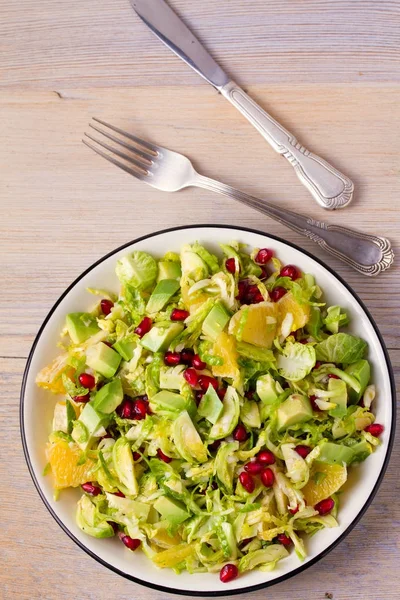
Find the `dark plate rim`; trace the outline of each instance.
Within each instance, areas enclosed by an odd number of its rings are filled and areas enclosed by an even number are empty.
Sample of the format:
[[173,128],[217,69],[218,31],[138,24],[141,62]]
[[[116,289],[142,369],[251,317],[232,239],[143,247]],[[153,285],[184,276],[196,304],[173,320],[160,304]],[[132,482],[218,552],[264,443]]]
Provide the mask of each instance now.
[[[20,397],[20,428],[22,444],[25,458],[32,480],[44,504],[57,523],[72,540],[85,552],[105,567],[127,579],[136,583],[158,591],[196,597],[214,597],[235,595],[264,589],[287,580],[315,564],[335,548],[354,528],[371,504],[379,488],[388,465],[394,441],[396,417],[396,391],[393,370],[383,338],[373,318],[363,302],[343,278],[321,260],[295,244],[272,234],[247,227],[221,224],[180,225],[144,235],[122,245],[108,253],[95,262],[82,273],[71,283],[54,304],[45,318],[36,336],[29,354],[23,376]],[[104,261],[124,249],[136,243],[165,233],[187,229],[200,229],[202,228],[229,229],[253,233],[271,238],[299,251],[317,262],[344,285],[363,309],[371,324],[380,342],[384,355],[390,379],[393,415],[390,433],[385,459],[375,485],[362,509],[339,538],[323,551],[305,564],[282,576],[270,581],[244,588],[237,588],[233,590],[206,592],[172,588],[144,581],[128,574],[111,565],[99,557],[78,540],[56,514],[48,503],[34,472],[30,459],[25,435],[24,418],[24,401],[27,378],[31,362],[38,342],[50,318],[60,303],[83,277]]]

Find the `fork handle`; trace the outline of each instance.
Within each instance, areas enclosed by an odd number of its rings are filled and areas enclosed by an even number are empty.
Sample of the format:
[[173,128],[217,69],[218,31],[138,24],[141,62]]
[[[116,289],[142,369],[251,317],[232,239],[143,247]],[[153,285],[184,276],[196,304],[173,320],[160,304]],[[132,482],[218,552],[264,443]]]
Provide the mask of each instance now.
[[389,268],[393,262],[394,256],[389,240],[383,237],[359,232],[349,228],[317,221],[312,218],[279,208],[275,205],[247,194],[215,180],[196,174],[195,178],[191,184],[203,188],[231,197],[248,206],[253,208],[317,243],[320,247],[349,265],[364,275],[375,276]]
[[278,153],[284,156],[294,168],[298,177],[309,190],[318,203],[324,208],[332,210],[346,206],[352,201],[354,186],[351,180],[323,159],[311,153],[297,141],[295,137],[267,113],[238,86],[232,80],[219,90],[249,121],[253,125]]

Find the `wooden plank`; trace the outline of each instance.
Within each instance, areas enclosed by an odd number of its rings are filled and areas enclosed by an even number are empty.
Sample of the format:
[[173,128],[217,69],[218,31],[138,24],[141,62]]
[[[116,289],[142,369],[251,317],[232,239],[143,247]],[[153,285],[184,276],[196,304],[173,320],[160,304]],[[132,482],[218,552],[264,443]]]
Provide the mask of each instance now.
[[[165,600],[165,595],[127,581],[101,566],[76,546],[63,532],[51,517],[42,503],[31,481],[19,444],[18,401],[20,383],[25,361],[21,359],[3,359],[0,363],[2,398],[0,405],[0,430],[2,434],[2,460],[0,464],[0,499],[3,517],[1,546],[3,563],[7,568],[2,569],[0,597],[6,600],[13,598],[20,600],[58,600],[76,598],[87,600],[108,600],[111,596],[123,600]],[[400,467],[400,451],[398,443],[394,448],[391,461],[381,487],[371,506],[360,522],[344,541],[325,558],[302,574],[267,591],[256,592],[250,597],[261,600],[267,596],[277,600],[326,600],[325,593],[331,593],[336,600],[356,600],[397,600],[400,581],[398,573],[399,551],[397,545],[400,514],[398,474]],[[398,388],[400,385],[400,350],[391,352]]]

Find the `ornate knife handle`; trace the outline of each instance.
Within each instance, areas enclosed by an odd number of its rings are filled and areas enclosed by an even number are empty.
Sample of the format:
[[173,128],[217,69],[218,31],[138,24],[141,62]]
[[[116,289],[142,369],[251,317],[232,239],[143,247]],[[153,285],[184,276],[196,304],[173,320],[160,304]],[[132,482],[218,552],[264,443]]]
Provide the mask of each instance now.
[[294,212],[282,209],[272,204],[235,189],[227,185],[200,175],[196,174],[192,184],[233,198],[244,204],[253,208],[317,243],[323,249],[361,273],[368,276],[374,276],[388,269],[393,262],[394,256],[389,240],[383,237],[359,232],[349,228],[321,222]]
[[232,81],[218,89],[249,121],[253,125],[278,153],[283,155],[293,166],[299,178],[308,189],[319,204],[326,209],[332,210],[345,207],[352,201],[354,186],[351,180],[321,158],[311,153],[304,147],[299,144],[294,136],[263,110],[239,87]]

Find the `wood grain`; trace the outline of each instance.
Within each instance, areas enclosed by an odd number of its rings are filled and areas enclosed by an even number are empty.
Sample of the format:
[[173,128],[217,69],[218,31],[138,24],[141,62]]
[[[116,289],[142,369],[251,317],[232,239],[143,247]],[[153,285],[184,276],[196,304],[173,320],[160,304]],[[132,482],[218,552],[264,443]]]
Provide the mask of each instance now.
[[[93,114],[189,156],[201,172],[314,217],[389,236],[396,249],[399,243],[400,135],[399,0],[283,0],[277,2],[230,0],[211,1],[171,0],[215,55],[256,100],[298,136],[299,140],[350,176],[356,184],[356,200],[345,212],[327,213],[319,209],[288,166],[229,104],[154,39],[135,17],[127,0],[14,1],[4,0],[0,4],[0,258],[0,429],[2,456],[0,463],[1,546],[0,599],[34,600],[133,598],[144,600],[166,598],[161,594],[133,584],[107,571],[77,548],[50,518],[30,480],[19,441],[18,398],[23,369],[32,341],[45,315],[61,293],[91,263],[115,247],[146,233],[179,224],[208,223],[239,224],[277,234],[315,253],[344,276],[370,309],[390,349],[398,382],[400,374],[399,273],[397,265],[377,279],[366,279],[330,257],[308,240],[230,200],[196,189],[169,196],[136,182],[89,151],[80,140]],[[324,600],[328,592],[337,600],[396,600],[399,596],[399,452],[397,446],[380,492],[359,525],[340,546],[316,566],[292,580],[251,596],[258,599]]]

